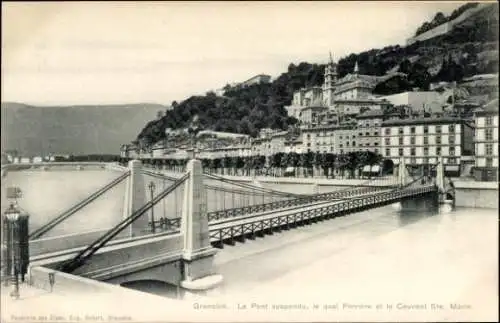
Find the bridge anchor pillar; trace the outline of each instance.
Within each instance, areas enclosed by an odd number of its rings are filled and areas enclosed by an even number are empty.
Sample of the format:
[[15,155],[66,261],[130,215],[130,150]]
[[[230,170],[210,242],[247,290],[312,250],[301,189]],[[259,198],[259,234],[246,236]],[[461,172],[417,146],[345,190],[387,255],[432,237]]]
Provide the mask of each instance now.
[[[127,180],[123,214],[123,218],[127,218],[134,212],[146,204],[146,197],[144,180],[142,172],[142,162],[139,160],[131,160],[128,164],[130,174]],[[131,224],[128,230],[128,234],[131,238],[136,233],[148,229],[148,215],[145,214]]]
[[183,267],[181,287],[193,291],[202,291],[212,289],[221,284],[223,279],[221,275],[215,274],[213,262],[217,250],[211,246],[210,242],[206,200],[206,194],[203,183],[203,174],[201,161],[193,159],[188,162],[186,171],[191,173],[186,183],[185,190],[181,229],[184,239],[183,258],[182,256]]

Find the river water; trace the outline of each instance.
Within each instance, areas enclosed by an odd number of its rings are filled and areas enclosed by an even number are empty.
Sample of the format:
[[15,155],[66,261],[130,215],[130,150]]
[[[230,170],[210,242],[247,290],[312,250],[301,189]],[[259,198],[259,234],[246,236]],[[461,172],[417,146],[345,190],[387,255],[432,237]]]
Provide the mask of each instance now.
[[[390,205],[286,231],[225,247],[215,257],[215,270],[224,277],[224,284],[201,301],[210,305],[215,302],[229,306],[247,306],[248,314],[257,319],[310,320],[313,316],[319,320],[394,320],[457,320],[496,317],[498,300],[498,210],[484,209],[452,209],[448,206],[408,211],[400,210],[398,205]],[[67,206],[69,200],[75,200],[110,181],[120,174],[114,172],[92,171],[64,173],[44,173],[21,172],[2,181],[2,206],[4,206],[4,186],[16,184],[25,189],[25,206],[40,216],[33,223],[43,223],[43,214]],[[92,208],[81,211],[80,220],[74,220],[64,228],[74,230],[92,227],[110,226],[119,220],[123,201],[124,187],[119,187],[100,200]],[[176,288],[156,281],[140,281],[125,286],[169,298],[176,298]],[[276,302],[286,304],[303,304],[307,310],[272,311],[267,308]],[[376,309],[377,304],[383,304],[384,310]],[[106,219],[105,214],[118,214]]]

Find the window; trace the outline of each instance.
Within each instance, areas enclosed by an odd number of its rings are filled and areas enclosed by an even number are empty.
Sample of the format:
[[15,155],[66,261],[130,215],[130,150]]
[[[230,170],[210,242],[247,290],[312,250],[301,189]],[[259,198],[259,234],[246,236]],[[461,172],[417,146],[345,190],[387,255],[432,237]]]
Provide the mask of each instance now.
[[399,127],[398,132],[399,134],[403,134],[404,132],[403,128],[401,127]]
[[492,167],[493,165],[493,158],[489,157],[487,158],[486,159],[486,167]]
[[346,147],[349,147],[349,142],[346,142]]
[[403,156],[403,150],[401,147],[398,151],[399,156]]
[[441,133],[441,126],[440,125],[436,125],[436,133]]
[[401,135],[399,138],[399,145],[403,145],[403,138]]
[[448,158],[448,164],[456,164],[456,158]]
[[415,156],[416,154],[416,149],[415,148],[411,148],[410,153],[411,156]]
[[485,147],[485,151],[486,155],[493,155],[493,144],[486,144]]
[[441,155],[441,147],[437,147],[436,150],[436,155],[439,156]]
[[384,138],[385,144],[387,146],[391,145],[390,144],[390,138]]
[[355,145],[356,147],[356,142],[354,140],[352,143],[353,148]]
[[416,141],[415,137],[413,135],[410,139],[410,141],[411,145],[415,145]]
[[370,136],[370,133],[368,132],[365,133],[366,136]]
[[454,156],[455,154],[455,147],[450,147],[449,150],[449,154],[450,156]]
[[363,136],[363,133],[359,132],[361,133],[358,133],[359,136]]
[[415,127],[414,126],[410,128],[410,132],[411,134],[415,134]]
[[441,144],[441,136],[436,136],[436,144]]
[[386,149],[385,151],[385,155],[388,156],[390,156],[390,149]]
[[339,147],[342,148],[343,146],[343,144],[340,144]]
[[429,152],[429,148],[428,147],[424,147],[423,151],[424,155],[424,156],[428,156]]
[[339,135],[339,139],[343,139],[343,138],[342,134],[340,137]]
[[380,134],[378,132],[374,132],[374,136],[378,136]]
[[391,133],[391,129],[389,128],[385,128],[384,132],[386,136],[387,135],[390,135]]
[[455,126],[453,125],[449,125],[448,129],[449,127],[449,132],[451,133],[455,133]]
[[411,158],[410,160],[410,164],[417,164],[416,158]]
[[492,117],[490,116],[488,117],[486,117],[485,122],[486,125],[491,126],[493,123]]
[[375,146],[379,146],[377,145],[380,143],[376,142],[374,144]]
[[423,139],[423,141],[424,145],[428,145],[428,136],[424,136]]
[[343,153],[343,149],[340,149],[340,153],[342,154]]
[[455,135],[453,134],[451,135],[449,135],[448,140],[449,144],[455,144]]
[[428,133],[428,127],[426,124],[423,128],[423,131],[425,134]]
[[423,160],[423,164],[429,164],[429,158],[424,158]]
[[370,143],[366,143],[365,146],[370,146]]
[[485,132],[485,140],[489,141],[493,140],[493,129],[486,129]]
[[310,147],[311,145],[311,143],[307,143],[307,147]]

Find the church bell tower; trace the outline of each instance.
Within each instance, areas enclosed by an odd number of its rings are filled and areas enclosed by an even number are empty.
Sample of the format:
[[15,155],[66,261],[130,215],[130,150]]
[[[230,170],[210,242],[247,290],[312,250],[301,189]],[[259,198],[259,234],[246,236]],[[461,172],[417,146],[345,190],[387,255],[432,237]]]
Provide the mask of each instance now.
[[334,99],[335,85],[337,81],[337,64],[333,60],[332,55],[330,51],[330,60],[325,69],[324,81],[323,88],[323,102],[326,107],[332,107],[334,104]]

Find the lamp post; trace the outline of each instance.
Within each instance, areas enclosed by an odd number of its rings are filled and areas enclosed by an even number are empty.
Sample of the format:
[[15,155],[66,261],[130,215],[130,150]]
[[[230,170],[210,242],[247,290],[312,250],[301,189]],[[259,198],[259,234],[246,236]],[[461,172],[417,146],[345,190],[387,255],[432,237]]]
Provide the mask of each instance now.
[[11,271],[11,278],[14,285],[14,288],[10,295],[15,299],[19,299],[19,283],[18,279],[19,267],[19,244],[17,235],[18,227],[18,222],[20,215],[19,210],[12,203],[5,212],[5,216],[9,222],[10,232],[9,231],[10,241],[10,249],[11,253],[10,257]]
[[190,124],[188,129],[188,133],[190,134],[192,154],[191,158],[196,160],[196,136],[199,131],[200,131],[199,120],[199,116],[195,115],[192,120]]
[[[148,187],[150,191],[150,199],[152,203],[154,196],[155,184],[152,180],[148,185]],[[155,228],[154,211],[154,205],[152,205],[151,208],[151,218],[152,228],[152,232],[155,233]]]

